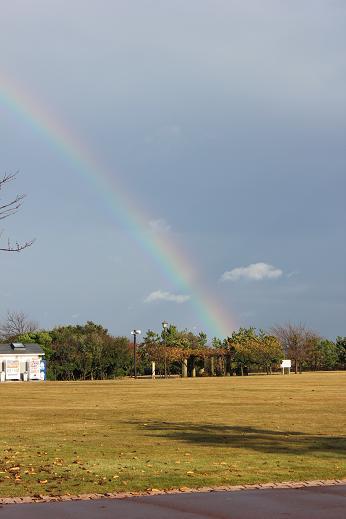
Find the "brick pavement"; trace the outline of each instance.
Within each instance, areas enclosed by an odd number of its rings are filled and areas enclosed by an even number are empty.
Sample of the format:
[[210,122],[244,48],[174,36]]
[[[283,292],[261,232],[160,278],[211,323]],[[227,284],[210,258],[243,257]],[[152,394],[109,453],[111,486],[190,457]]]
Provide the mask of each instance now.
[[345,479],[325,480],[320,480],[293,482],[270,483],[229,486],[192,488],[184,487],[177,489],[168,490],[150,489],[143,492],[134,492],[96,493],[71,495],[71,494],[58,496],[46,495],[41,495],[18,497],[8,497],[0,498],[0,505],[34,503],[64,502],[65,501],[85,501],[105,499],[123,499],[138,496],[163,495],[168,495],[186,493],[232,492],[247,490],[284,489],[297,489],[307,487],[314,487],[346,485],[346,477]]

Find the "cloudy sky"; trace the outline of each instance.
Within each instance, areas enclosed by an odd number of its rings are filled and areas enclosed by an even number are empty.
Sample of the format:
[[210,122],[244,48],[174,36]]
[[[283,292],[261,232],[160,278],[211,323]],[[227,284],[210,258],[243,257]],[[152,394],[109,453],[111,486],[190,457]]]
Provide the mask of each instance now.
[[[3,201],[17,191],[28,195],[21,212],[2,223],[3,240],[37,238],[34,246],[18,255],[1,254],[0,319],[8,309],[23,310],[44,327],[95,320],[118,334],[127,334],[134,327],[160,329],[162,319],[178,325],[217,334],[216,307],[222,308],[230,327],[252,325],[264,328],[287,321],[303,323],[332,338],[345,332],[346,242],[345,238],[346,2],[335,0],[247,0],[72,0],[14,0],[2,2],[0,19],[0,119],[1,172],[20,172],[15,184],[1,193]],[[114,208],[95,176],[93,180],[55,143],[31,122],[21,106],[14,107],[1,92],[4,83],[15,87],[83,144],[112,177],[142,216],[136,231],[126,224],[129,215]],[[186,263],[161,269],[171,259],[149,250],[154,240],[167,243]],[[209,311],[213,319],[202,319]]]

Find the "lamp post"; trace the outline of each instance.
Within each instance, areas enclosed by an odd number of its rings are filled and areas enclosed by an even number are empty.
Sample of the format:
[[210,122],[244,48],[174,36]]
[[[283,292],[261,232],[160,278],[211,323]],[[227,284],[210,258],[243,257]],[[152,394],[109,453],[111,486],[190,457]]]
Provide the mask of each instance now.
[[167,347],[166,340],[166,336],[168,325],[169,324],[165,321],[163,321],[162,324],[163,329],[164,347],[164,378],[167,378],[167,353],[166,349]]
[[131,330],[131,335],[133,335],[133,346],[134,364],[134,377],[136,380],[137,376],[137,369],[136,360],[137,362],[136,355],[136,339],[137,335],[141,334],[141,330],[137,330],[135,328],[132,332]]

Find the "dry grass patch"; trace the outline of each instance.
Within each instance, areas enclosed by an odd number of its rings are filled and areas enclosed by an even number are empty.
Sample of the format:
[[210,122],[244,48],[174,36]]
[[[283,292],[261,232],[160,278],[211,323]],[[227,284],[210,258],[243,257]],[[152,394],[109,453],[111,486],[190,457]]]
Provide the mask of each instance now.
[[122,491],[170,488],[211,486],[276,481],[341,478],[346,476],[345,446],[346,412],[346,373],[323,373],[285,376],[264,376],[220,378],[87,382],[8,383],[0,385],[2,407],[0,433],[0,495],[5,496]]

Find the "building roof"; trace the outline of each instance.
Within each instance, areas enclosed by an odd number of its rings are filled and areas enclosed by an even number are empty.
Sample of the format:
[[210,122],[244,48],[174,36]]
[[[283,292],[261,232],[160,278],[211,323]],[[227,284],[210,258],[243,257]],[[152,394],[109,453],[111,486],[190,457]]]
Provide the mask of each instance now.
[[44,355],[42,348],[39,344],[33,343],[28,344],[14,343],[7,343],[5,344],[0,344],[0,355],[6,355],[13,354],[18,355],[39,354]]

